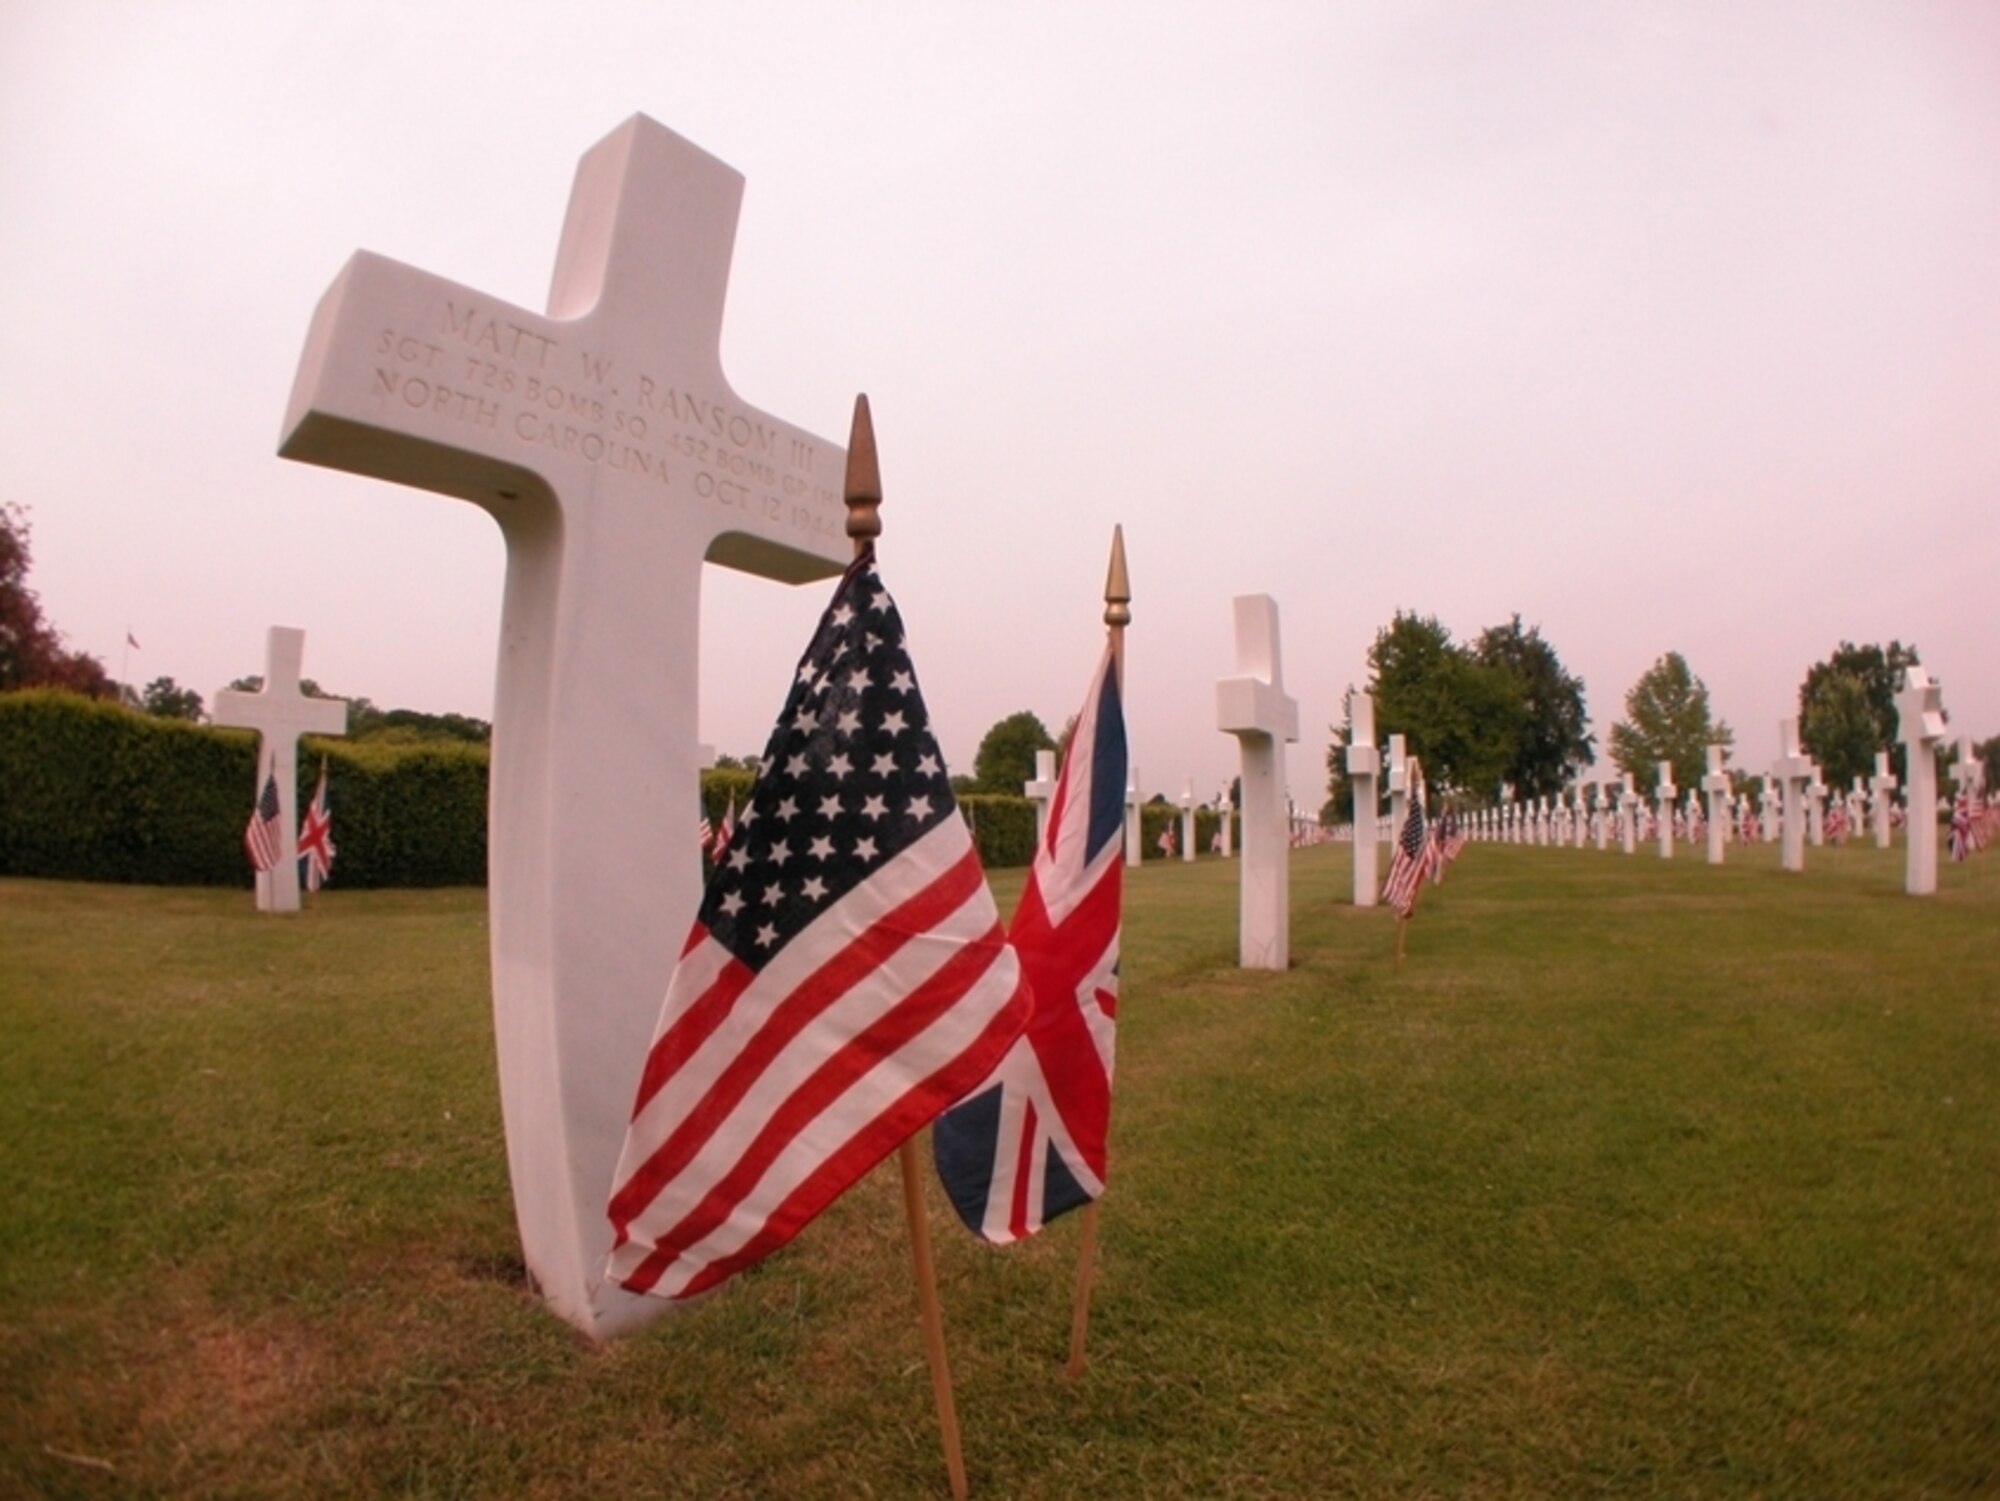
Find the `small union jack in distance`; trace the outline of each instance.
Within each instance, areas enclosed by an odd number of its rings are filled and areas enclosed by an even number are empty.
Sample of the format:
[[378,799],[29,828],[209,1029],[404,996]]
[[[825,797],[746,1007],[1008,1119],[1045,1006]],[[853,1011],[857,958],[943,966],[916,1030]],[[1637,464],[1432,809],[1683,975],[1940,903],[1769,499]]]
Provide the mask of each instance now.
[[1032,1001],[952,792],[904,644],[903,624],[877,573],[871,547],[849,568],[801,661],[727,857],[714,871],[673,975],[643,1074],[607,1211],[615,1233],[608,1274],[627,1289],[675,1298],[697,1295],[785,1244],[846,1188],[990,1072],[1026,1024]]
[[279,826],[281,810],[273,757],[258,800],[245,832],[245,846],[253,868],[261,874],[276,867],[279,857],[281,831]]
[[1107,647],[1073,733],[1030,875],[1009,931],[1035,998],[1029,1026],[991,1075],[933,1124],[933,1154],[940,1179],[966,1227],[989,1241],[1004,1244],[1035,1233],[1050,1219],[1099,1197],[1104,1189],[1117,1003],[1123,868],[1123,803],[1127,748],[1113,653]]
[[302,883],[309,892],[318,892],[329,879],[335,853],[332,837],[326,765],[324,759],[313,796],[302,818],[298,842]]

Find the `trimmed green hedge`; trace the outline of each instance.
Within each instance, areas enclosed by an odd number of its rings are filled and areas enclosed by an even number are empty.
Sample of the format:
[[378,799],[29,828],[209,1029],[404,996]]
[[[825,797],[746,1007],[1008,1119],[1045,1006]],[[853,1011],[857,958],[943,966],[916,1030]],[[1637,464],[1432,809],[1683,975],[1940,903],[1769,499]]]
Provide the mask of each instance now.
[[52,690],[30,690],[0,695],[0,874],[102,881],[174,884],[250,884],[242,837],[254,796],[255,737],[136,714],[114,704]]
[[410,746],[314,739],[301,746],[299,785],[301,802],[310,797],[320,754],[326,755],[335,847],[334,882],[343,887],[425,887],[485,884],[487,868],[488,749],[472,743],[433,741]]
[[990,869],[1028,865],[1033,861],[1035,840],[1035,807],[1027,798],[1000,794],[966,794],[959,797],[961,808],[972,830],[983,866]]
[[[125,883],[246,886],[252,881],[241,838],[256,794],[256,737],[251,731],[215,729],[136,713],[112,703],[49,690],[0,693],[0,874]],[[455,741],[393,742],[309,738],[301,743],[296,781],[301,804],[310,797],[322,756],[327,762],[336,854],[334,883],[347,888],[482,885],[486,878],[489,751],[485,746]],[[1021,796],[971,795],[960,799],[987,868],[1027,865],[1033,856],[1034,806]],[[717,828],[732,798],[740,814],[749,797],[753,777],[745,771],[713,770],[702,773],[702,807]],[[1156,858],[1157,823],[1169,810],[1148,809],[1146,857]]]
[[[256,795],[256,736],[250,731],[216,729],[138,714],[114,704],[50,690],[0,694],[0,874],[129,883],[249,886],[252,877],[241,839]],[[310,797],[322,755],[328,764],[336,850],[335,880],[344,887],[484,884],[486,862],[487,749],[445,741],[396,746],[311,739],[301,744],[297,774],[300,802]]]

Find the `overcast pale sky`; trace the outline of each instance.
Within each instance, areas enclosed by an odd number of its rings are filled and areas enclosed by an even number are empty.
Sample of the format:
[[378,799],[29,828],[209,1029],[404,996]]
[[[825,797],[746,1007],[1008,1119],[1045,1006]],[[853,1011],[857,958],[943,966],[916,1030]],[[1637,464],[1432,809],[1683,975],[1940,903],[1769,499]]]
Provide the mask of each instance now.
[[[1235,743],[1214,730],[1214,680],[1233,672],[1231,597],[1272,594],[1303,731],[1289,770],[1300,803],[1319,805],[1328,730],[1376,632],[1399,607],[1437,616],[1462,640],[1519,612],[1585,681],[1600,747],[1631,683],[1666,650],[1685,654],[1754,771],[1768,764],[1806,668],[1843,640],[1916,642],[1959,729],[2000,732],[2000,660],[1989,619],[2000,537],[2000,11],[1991,3],[1536,3],[563,5],[14,0],[0,6],[0,496],[30,508],[42,605],[72,644],[140,683],[164,674],[205,694],[260,667],[267,625],[304,627],[308,676],[381,705],[490,715],[504,551],[491,519],[463,502],[277,459],[278,430],[313,307],[353,250],[369,249],[539,311],[578,157],[640,111],[746,174],[722,360],[744,401],[839,441],[857,390],[872,398],[887,490],[883,559],[948,762],[965,772],[987,727],[1023,707],[1060,729],[1096,656],[1108,534],[1124,523],[1135,593],[1127,699],[1143,790],[1210,796],[1235,771]],[[826,590],[707,571],[701,737],[728,752],[760,748]]]

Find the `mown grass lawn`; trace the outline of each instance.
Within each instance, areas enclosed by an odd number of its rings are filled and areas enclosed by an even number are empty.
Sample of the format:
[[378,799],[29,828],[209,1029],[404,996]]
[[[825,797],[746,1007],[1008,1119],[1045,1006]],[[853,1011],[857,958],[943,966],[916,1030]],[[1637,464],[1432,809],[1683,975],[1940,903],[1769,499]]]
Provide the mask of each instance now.
[[[1291,971],[1235,970],[1235,864],[1150,865],[1129,880],[1117,1117],[1087,1375],[1062,1379],[1075,1222],[1003,1253],[970,1242],[932,1188],[932,1226],[973,1494],[986,1497],[1990,1496],[2000,1482],[2000,854],[1945,869],[1937,898],[1901,895],[1901,851],[1813,849],[1804,876],[1780,874],[1771,850],[1731,851],[1731,863],[1476,845],[1424,900],[1398,968],[1391,916],[1349,908],[1346,847],[1295,855]],[[483,893],[329,893],[296,920],[258,918],[246,893],[1,882],[0,912],[0,1494],[71,1496],[450,1496],[901,1497],[945,1494],[893,1165],[880,1169],[786,1250],[709,1303],[614,1347],[589,1347],[525,1295],[505,1174],[488,1017]],[[995,880],[1007,910],[1019,873]]]

